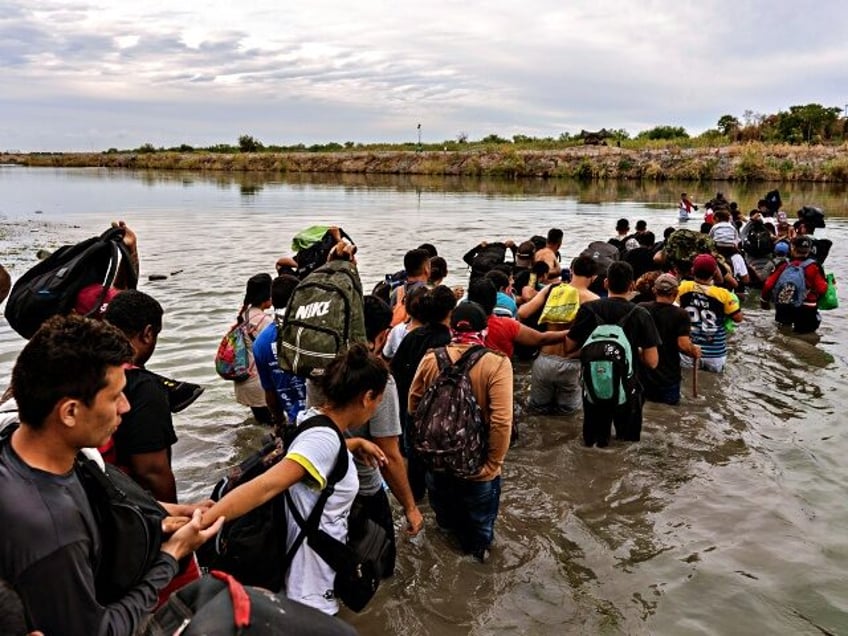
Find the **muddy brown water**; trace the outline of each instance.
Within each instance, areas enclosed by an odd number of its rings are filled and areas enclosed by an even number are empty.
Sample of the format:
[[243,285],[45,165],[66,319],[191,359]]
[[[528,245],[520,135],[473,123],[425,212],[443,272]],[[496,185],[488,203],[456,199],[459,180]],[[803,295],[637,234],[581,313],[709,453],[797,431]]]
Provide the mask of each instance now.
[[[438,531],[427,506],[425,534],[413,543],[401,538],[398,571],[362,615],[342,614],[364,634],[641,634],[848,633],[848,523],[845,412],[848,402],[844,307],[827,313],[817,339],[801,339],[777,330],[769,314],[746,302],[746,320],[731,338],[728,368],[722,376],[699,374],[700,398],[692,398],[689,381],[680,407],[646,405],[643,442],[590,451],[580,445],[581,417],[521,417],[521,438],[507,458],[495,549],[484,566],[462,556]],[[609,238],[617,218],[644,219],[656,234],[676,223],[675,202],[684,189],[699,203],[720,190],[747,211],[770,186],[649,184],[627,183],[583,184],[561,181],[508,182],[400,177],[221,175],[0,167],[0,259],[16,277],[35,262],[35,252],[98,234],[114,218],[124,218],[139,234],[144,289],[165,306],[165,326],[150,368],[208,387],[196,404],[174,418],[180,439],[173,455],[181,499],[205,497],[224,468],[249,452],[264,433],[233,400],[232,386],[216,377],[212,362],[217,343],[237,311],[247,277],[262,270],[270,272],[295,232],[314,222],[341,224],[359,244],[361,273],[368,289],[385,273],[399,269],[404,251],[425,241],[435,244],[450,266],[449,284],[462,284],[467,276],[460,255],[479,240],[523,239],[557,225],[565,230],[564,258],[575,256],[590,240]],[[818,231],[836,243],[827,265],[841,281],[848,272],[847,194],[843,188],[797,184],[780,188],[789,211],[810,203],[826,207],[828,228]],[[5,382],[23,341],[0,319],[0,381]],[[517,366],[518,401],[526,397],[528,367]],[[149,274],[166,274],[167,280],[148,282]]]

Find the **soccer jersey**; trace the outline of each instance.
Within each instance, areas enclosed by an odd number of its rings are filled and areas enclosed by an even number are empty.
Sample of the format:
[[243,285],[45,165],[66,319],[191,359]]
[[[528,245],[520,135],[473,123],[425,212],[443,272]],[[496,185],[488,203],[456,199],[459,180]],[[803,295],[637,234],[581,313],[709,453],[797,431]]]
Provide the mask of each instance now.
[[691,324],[691,339],[693,343],[700,346],[702,358],[721,358],[727,355],[727,332],[725,326],[726,318],[738,312],[740,308],[738,299],[728,290],[712,285],[701,284],[690,280],[685,280],[680,284],[678,299],[680,306],[688,312]]

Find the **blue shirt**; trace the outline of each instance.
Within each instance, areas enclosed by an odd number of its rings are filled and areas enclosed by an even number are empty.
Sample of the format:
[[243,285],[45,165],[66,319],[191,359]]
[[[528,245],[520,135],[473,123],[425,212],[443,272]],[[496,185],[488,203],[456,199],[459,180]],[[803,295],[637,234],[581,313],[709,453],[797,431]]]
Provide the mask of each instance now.
[[517,303],[511,296],[501,291],[500,290],[497,294],[496,306],[493,313],[496,315],[504,316],[514,318],[517,316]]
[[275,391],[290,424],[294,424],[298,414],[305,408],[306,400],[306,383],[305,379],[280,369],[277,359],[276,347],[277,335],[277,322],[272,322],[259,335],[253,344],[253,353],[262,388],[267,391]]

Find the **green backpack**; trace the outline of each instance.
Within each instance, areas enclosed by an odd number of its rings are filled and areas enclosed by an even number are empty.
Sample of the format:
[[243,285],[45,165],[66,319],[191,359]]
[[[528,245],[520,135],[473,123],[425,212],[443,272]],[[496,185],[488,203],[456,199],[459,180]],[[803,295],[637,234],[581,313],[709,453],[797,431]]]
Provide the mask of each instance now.
[[634,306],[630,311],[615,324],[603,324],[599,316],[587,306],[598,324],[585,342],[581,350],[581,377],[584,394],[592,404],[613,406],[626,404],[634,376],[632,347],[623,330],[623,326],[638,307]]
[[277,343],[278,364],[281,369],[302,377],[312,377],[321,375],[325,367],[341,352],[346,350],[352,343],[366,343],[362,286],[357,270],[348,261],[331,261],[315,270],[300,282],[293,292],[288,304],[282,324],[278,326]]
[[716,248],[713,239],[706,235],[696,231],[687,229],[677,229],[670,235],[665,244],[664,250],[669,263],[676,266],[680,263],[691,263],[694,258],[699,254],[704,253],[716,254]]

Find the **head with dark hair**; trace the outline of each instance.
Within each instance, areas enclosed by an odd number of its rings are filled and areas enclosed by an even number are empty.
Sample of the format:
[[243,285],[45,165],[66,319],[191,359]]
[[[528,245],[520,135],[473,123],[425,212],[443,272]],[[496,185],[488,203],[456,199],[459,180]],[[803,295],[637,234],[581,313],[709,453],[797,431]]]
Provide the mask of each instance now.
[[122,365],[132,360],[133,351],[125,335],[111,324],[74,315],[54,317],[45,322],[19,354],[12,372],[12,391],[18,406],[21,422],[33,429],[41,429],[53,409],[64,399],[78,400],[88,408],[92,405],[99,392],[109,385],[109,372],[117,368],[123,377]]
[[669,226],[663,231],[663,234],[664,240],[667,240],[675,230],[676,228]]
[[655,237],[654,232],[646,231],[636,235],[636,239],[640,246],[645,247],[652,247],[655,242]]
[[371,343],[376,343],[377,339],[391,327],[392,311],[388,304],[376,296],[372,295],[368,295],[363,298],[364,306],[364,317],[366,336],[367,340]]
[[17,593],[11,585],[4,580],[0,578],[0,634],[4,634],[12,636],[24,636],[29,633],[27,626],[23,604]]
[[426,251],[431,259],[438,256],[437,248],[433,245],[429,243],[422,243],[417,249],[421,250]]
[[295,275],[283,274],[273,280],[271,286],[271,298],[273,307],[278,310],[286,309],[292,293],[300,281]]
[[389,372],[385,363],[370,352],[365,345],[356,343],[336,357],[315,380],[327,400],[327,404],[331,410],[343,410],[352,409],[356,425],[364,423],[370,419],[377,407],[387,384]]
[[486,273],[484,277],[492,281],[495,286],[497,291],[505,291],[509,288],[510,284],[509,276],[500,270],[494,269]]
[[453,291],[448,287],[444,285],[439,285],[430,291],[430,292],[422,301],[421,313],[426,324],[435,324],[444,323],[457,303],[456,297]]
[[710,231],[713,225],[708,222],[703,222],[700,227],[700,233],[705,234],[709,234]]
[[271,300],[271,289],[272,279],[270,275],[266,273],[260,273],[249,278],[246,285],[246,290],[243,302],[244,308],[251,307],[260,307]]
[[492,314],[497,302],[497,290],[494,283],[489,279],[484,277],[474,281],[469,285],[468,292],[468,300],[477,303],[483,308],[487,315]]
[[617,221],[616,226],[616,231],[621,234],[628,232],[630,228],[629,220],[625,218],[622,218]]
[[716,210],[714,214],[714,218],[716,222],[728,222],[731,218],[731,214],[729,210],[725,208],[721,208]]
[[151,327],[154,333],[158,334],[162,328],[163,309],[158,301],[146,294],[137,290],[124,290],[117,294],[109,304],[102,318],[119,329],[130,339],[142,333],[147,326]]
[[641,219],[636,222],[635,228],[637,232],[644,232],[647,228],[647,222]]
[[414,249],[407,252],[404,257],[404,267],[409,277],[414,277],[421,276],[426,274],[430,259],[430,255],[426,250],[420,249]]
[[564,234],[562,229],[555,228],[551,228],[547,234],[547,244],[549,245],[558,247],[561,246]]
[[533,235],[529,240],[533,243],[537,251],[546,247],[546,238],[542,236],[538,235]]
[[110,302],[104,315],[104,319],[123,332],[132,345],[134,352],[133,363],[142,367],[150,358],[155,350],[162,327],[163,310],[160,304],[150,296],[137,290],[125,290],[116,295],[114,299]]
[[447,261],[442,257],[438,256],[430,257],[430,271],[429,282],[439,282],[445,278],[448,274]]
[[425,304],[424,299],[430,294],[430,290],[425,284],[419,284],[410,287],[404,297],[404,305],[409,316],[420,322],[424,321],[423,313]]
[[634,285],[636,290],[645,297],[654,297],[654,284],[656,280],[662,273],[661,271],[658,270],[654,271],[650,271],[643,274],[637,279]]
[[634,273],[631,265],[624,261],[615,261],[608,267],[606,282],[607,289],[614,294],[623,294],[629,291],[634,281]]
[[572,274],[577,276],[590,278],[596,275],[598,270],[597,262],[591,256],[579,256],[573,260],[571,266]]
[[550,267],[545,261],[536,261],[531,268],[531,273],[536,275],[538,279],[542,279],[546,277],[549,273]]

